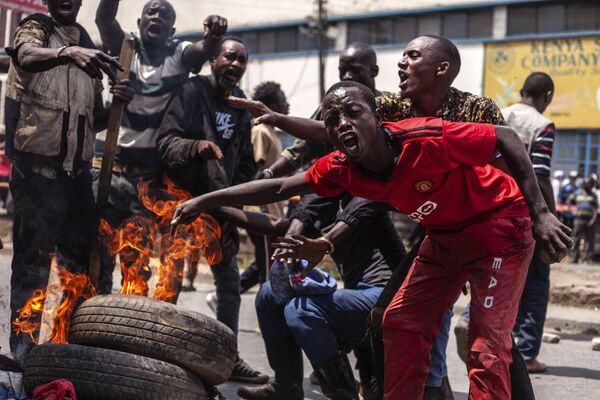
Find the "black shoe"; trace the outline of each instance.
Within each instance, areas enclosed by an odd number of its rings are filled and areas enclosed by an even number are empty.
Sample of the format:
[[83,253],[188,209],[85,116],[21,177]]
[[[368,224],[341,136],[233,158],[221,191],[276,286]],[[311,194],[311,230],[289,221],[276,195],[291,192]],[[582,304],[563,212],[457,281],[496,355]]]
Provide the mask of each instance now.
[[185,285],[181,287],[181,291],[184,292],[195,292],[197,289],[191,284],[189,285]]
[[230,381],[237,382],[256,384],[264,384],[268,382],[269,376],[262,374],[254,369],[243,360],[239,357],[228,380]]
[[309,376],[309,380],[311,384],[319,386],[320,384],[319,380],[315,371],[313,370]]
[[355,400],[359,398],[358,385],[354,378],[353,371],[346,354],[342,352],[339,354],[337,359],[326,365],[319,366],[315,371],[318,378],[324,395],[329,398],[339,400]]
[[279,385],[273,384],[266,384],[261,386],[253,388],[247,387],[240,387],[237,392],[238,396],[244,399],[251,400],[303,400],[304,396],[302,392],[296,392],[284,391]]

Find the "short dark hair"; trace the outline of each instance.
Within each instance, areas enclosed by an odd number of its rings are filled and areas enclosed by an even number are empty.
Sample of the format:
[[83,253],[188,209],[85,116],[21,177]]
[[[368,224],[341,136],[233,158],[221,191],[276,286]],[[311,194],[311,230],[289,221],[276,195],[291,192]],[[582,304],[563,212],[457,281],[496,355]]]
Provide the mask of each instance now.
[[281,93],[281,85],[273,81],[267,81],[262,83],[261,83],[255,87],[253,96],[253,100],[260,101],[266,105],[271,108],[277,101],[277,96],[280,91]]
[[329,88],[324,96],[323,101],[333,92],[338,89],[343,88],[354,88],[358,89],[361,93],[364,99],[369,106],[371,111],[375,112],[377,107],[376,104],[375,95],[371,89],[364,85],[360,83],[353,81],[341,81],[336,83]]
[[249,52],[247,47],[242,39],[236,36],[231,35],[227,35],[222,38],[221,45],[219,52],[223,50],[223,45],[228,41],[232,41],[237,42],[243,45],[246,51],[246,55],[249,56]]
[[440,54],[440,58],[445,61],[449,62],[451,66],[451,70],[454,78],[458,75],[461,65],[461,59],[459,50],[453,42],[445,37],[433,35],[424,35],[424,37],[434,39],[439,50],[441,50]]
[[547,73],[541,72],[532,72],[526,79],[523,85],[521,92],[521,96],[528,96],[534,98],[539,98],[546,95],[549,92],[554,92],[554,84],[552,79]]

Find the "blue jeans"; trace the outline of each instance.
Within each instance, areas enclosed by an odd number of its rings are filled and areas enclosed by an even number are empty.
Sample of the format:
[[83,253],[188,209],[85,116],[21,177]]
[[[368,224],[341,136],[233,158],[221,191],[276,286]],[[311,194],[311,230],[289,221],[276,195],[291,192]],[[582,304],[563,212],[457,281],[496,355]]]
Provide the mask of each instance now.
[[[359,344],[366,338],[369,322],[369,315],[383,288],[360,283],[356,289],[339,289],[329,294],[306,297],[296,297],[287,302],[273,292],[268,281],[261,288],[256,297],[256,306],[259,323],[268,354],[274,354],[269,349],[275,346],[280,346],[284,343],[301,347],[315,368],[326,365],[336,360],[340,351],[340,344],[346,345],[350,348]],[[275,365],[279,363],[268,360],[278,376]],[[286,353],[278,356],[286,359]]]
[[450,308],[443,318],[438,335],[434,341],[431,351],[431,361],[429,373],[426,382],[426,386],[431,387],[440,387],[442,384],[442,379],[448,375],[446,360],[446,354],[451,322],[453,315],[453,308]]
[[537,357],[539,354],[549,298],[549,291],[550,283],[549,279],[550,271],[550,266],[542,262],[539,258],[539,250],[537,247],[530,264],[523,293],[520,301],[519,312],[517,322],[517,333],[515,336],[518,348],[525,360],[529,361]]
[[211,266],[211,270],[216,288],[217,300],[216,315],[217,319],[229,327],[237,336],[239,317],[239,313],[241,301],[240,290],[240,276],[238,267],[236,257],[233,257],[228,260],[225,260],[215,265]]

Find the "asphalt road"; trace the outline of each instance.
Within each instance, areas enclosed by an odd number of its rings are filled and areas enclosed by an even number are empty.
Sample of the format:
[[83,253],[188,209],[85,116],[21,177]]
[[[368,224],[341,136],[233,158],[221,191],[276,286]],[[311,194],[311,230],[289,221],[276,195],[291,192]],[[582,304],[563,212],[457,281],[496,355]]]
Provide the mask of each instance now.
[[[549,370],[545,374],[531,375],[537,400],[563,400],[567,399],[588,400],[600,400],[600,352],[591,350],[591,337],[582,335],[572,335],[561,334],[562,339],[559,344],[543,344],[540,359],[549,365]],[[254,293],[242,295],[242,307],[240,319],[239,347],[241,356],[254,367],[264,372],[272,374],[265,355],[262,339],[259,333],[254,307]],[[0,250],[0,344],[2,353],[8,353],[8,322],[9,314],[8,307],[10,276],[10,249]],[[450,380],[457,400],[467,399],[468,381],[465,367],[456,354],[454,336],[451,337],[448,353],[448,363]],[[212,290],[212,283],[209,275],[199,274],[198,283],[199,291],[181,294],[179,304],[185,307],[211,315],[212,314],[205,302],[206,294]],[[319,387],[309,384],[308,379],[311,369],[305,359],[305,399],[325,399]],[[232,383],[227,383],[219,387],[228,399],[237,399],[236,391],[239,385]]]

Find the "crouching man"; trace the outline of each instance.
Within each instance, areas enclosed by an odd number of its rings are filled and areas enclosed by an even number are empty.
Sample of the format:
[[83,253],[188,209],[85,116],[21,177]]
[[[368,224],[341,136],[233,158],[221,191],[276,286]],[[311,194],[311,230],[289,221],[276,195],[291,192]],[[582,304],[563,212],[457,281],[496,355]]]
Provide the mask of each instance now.
[[[373,92],[356,82],[341,82],[331,87],[323,100],[324,120],[329,138],[338,150],[320,159],[306,173],[287,178],[252,182],[194,198],[178,206],[173,223],[190,221],[201,211],[220,205],[262,204],[313,191],[322,196],[335,196],[343,192],[387,203],[426,227],[427,235],[406,279],[384,315],[385,376],[384,389],[386,400],[412,400],[422,398],[430,360],[430,349],[443,317],[467,280],[471,282],[473,300],[470,333],[470,352],[467,364],[471,385],[469,399],[510,399],[511,330],[513,325],[529,262],[533,253],[535,237],[546,260],[553,262],[563,259],[572,243],[569,228],[560,223],[548,209],[541,194],[528,156],[518,136],[509,128],[483,124],[449,122],[438,118],[415,118],[393,123],[379,122]],[[487,164],[496,150],[504,156],[512,177]]]
[[[326,288],[308,289],[309,294],[301,293],[291,299],[283,294],[281,287],[289,278],[285,277],[276,280],[276,271],[271,272],[270,281],[262,286],[256,298],[256,310],[270,366],[275,372],[275,382],[254,388],[242,387],[237,391],[241,398],[253,400],[300,400],[304,398],[302,386],[303,374],[302,350],[306,355],[315,369],[324,394],[330,398],[354,400],[359,398],[359,391],[346,352],[361,345],[368,345],[369,313],[391,275],[393,266],[398,265],[405,254],[403,245],[385,208],[353,207],[352,196],[344,194],[338,198],[324,198],[312,195],[305,195],[289,219],[227,207],[210,211],[217,217],[252,231],[264,234],[286,235],[277,245],[276,258],[287,257],[286,250],[296,242],[306,243],[313,251],[306,256],[310,269],[324,252],[330,253],[337,265],[344,284],[344,289],[330,290]],[[338,239],[334,250],[323,234],[337,235],[329,230],[339,220],[356,229],[356,234]],[[371,399],[375,392],[368,382],[361,382],[363,398]],[[360,227],[354,225],[358,215],[362,217]],[[368,363],[368,355],[363,355],[362,366]]]

